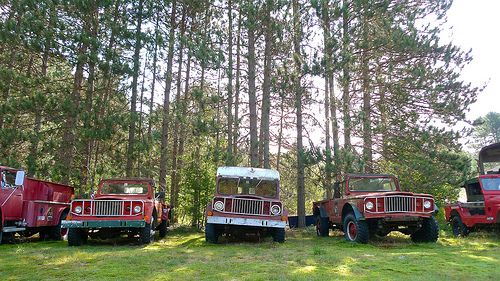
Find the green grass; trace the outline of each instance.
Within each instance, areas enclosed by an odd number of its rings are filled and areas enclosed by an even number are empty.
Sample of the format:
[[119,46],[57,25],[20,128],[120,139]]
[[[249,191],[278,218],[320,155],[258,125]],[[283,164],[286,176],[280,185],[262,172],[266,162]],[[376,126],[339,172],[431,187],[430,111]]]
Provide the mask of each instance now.
[[217,245],[206,245],[203,232],[181,228],[172,231],[167,237],[147,246],[140,246],[134,241],[124,239],[112,241],[101,241],[89,240],[91,244],[80,247],[68,247],[66,242],[24,242],[16,239],[16,244],[0,244],[0,280],[208,280],[335,280],[339,279],[372,280],[500,280],[500,238],[498,234],[472,233],[468,238],[454,238],[444,225],[437,243],[414,244],[408,236],[392,233],[388,237],[371,240],[366,246],[345,242],[342,232],[332,231],[329,237],[317,237],[313,228],[288,231],[286,242],[282,244],[276,243],[269,238],[260,241],[256,238],[251,241],[228,241],[224,239]]

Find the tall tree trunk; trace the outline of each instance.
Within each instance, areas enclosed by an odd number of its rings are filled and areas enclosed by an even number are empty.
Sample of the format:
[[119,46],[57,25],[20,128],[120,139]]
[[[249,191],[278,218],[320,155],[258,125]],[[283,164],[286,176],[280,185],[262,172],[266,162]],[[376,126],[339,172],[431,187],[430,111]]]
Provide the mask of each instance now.
[[[175,113],[173,132],[172,166],[171,181],[171,196],[172,204],[176,206],[179,193],[180,172],[180,157],[179,144],[180,140],[179,133],[179,128],[181,120],[180,112],[179,111],[182,106],[181,95],[181,83],[184,45],[182,39],[179,46],[178,67],[177,83],[177,87]],[[182,11],[181,30],[181,38],[184,38],[186,29],[186,25],[185,23],[187,10],[184,6]]]
[[227,75],[228,73],[228,84],[227,89],[228,93],[227,108],[228,115],[227,120],[227,151],[226,166],[233,166],[236,164],[235,161],[232,144],[233,140],[233,116],[232,112],[233,108],[233,90],[232,86],[233,80],[233,35],[232,4],[232,0],[228,0],[228,31],[229,35],[228,42],[228,61],[229,65]]
[[126,173],[127,177],[131,177],[133,174],[133,165],[135,160],[135,151],[136,141],[135,137],[137,113],[136,109],[137,95],[137,89],[139,72],[140,58],[140,52],[142,47],[141,36],[142,15],[143,7],[143,0],[139,0],[137,10],[137,21],[135,37],[134,57],[133,58],[134,63],[133,68],[132,94],[131,97],[130,121],[129,130],[128,144],[127,155],[127,160]]
[[241,22],[242,12],[239,13],[238,24],[237,38],[236,63],[236,76],[235,87],[234,114],[234,122],[233,145],[233,157],[236,157],[238,154],[238,148],[237,143],[238,145],[239,129],[239,106],[240,84],[240,66],[241,66],[240,62],[241,52],[240,54],[241,48]]
[[[170,110],[170,95],[172,79],[173,58],[174,54],[175,34],[177,1],[173,0],[170,21],[169,44],[167,59],[167,67],[165,75],[164,101],[163,105],[161,149],[160,161],[159,186],[160,192],[165,192],[167,184],[166,181],[167,170],[168,144],[168,131]],[[170,204],[173,205],[173,197],[171,196],[170,200]]]
[[371,123],[371,100],[369,70],[369,59],[368,46],[369,42],[368,33],[369,24],[367,16],[368,12],[368,5],[364,3],[364,12],[361,16],[363,37],[361,38],[364,42],[362,49],[361,60],[362,89],[363,93],[363,141],[363,150],[364,172],[369,173],[373,172],[372,140]]
[[345,172],[353,172],[352,161],[353,163],[352,156],[351,132],[350,103],[350,96],[349,92],[350,84],[350,60],[348,55],[350,51],[349,44],[349,19],[350,17],[348,0],[343,0],[342,27],[343,36],[342,41],[342,51],[344,55],[342,59],[343,63],[342,67],[343,69],[342,88],[343,92],[342,101],[343,106],[342,109],[343,113],[344,133],[344,150],[345,156],[344,160]]
[[256,69],[255,46],[255,40],[256,18],[254,14],[254,10],[255,8],[252,0],[249,0],[248,3],[249,8],[248,9],[248,82],[249,102],[250,124],[250,167],[257,167],[259,162],[258,157],[258,145],[257,122],[257,111],[256,88],[255,84],[256,80]]
[[302,97],[301,74],[301,67],[300,63],[301,59],[300,47],[301,37],[300,35],[301,31],[300,17],[298,0],[292,0],[293,10],[294,40],[294,53],[296,64],[295,68],[296,76],[294,83],[294,88],[296,99],[296,114],[297,122],[296,126],[297,134],[297,205],[298,227],[305,227],[306,223],[305,214],[305,188],[304,169],[305,171],[302,132]]
[[263,91],[263,95],[261,113],[261,135],[259,144],[261,148],[262,154],[260,158],[263,162],[263,167],[269,169],[271,168],[270,163],[270,153],[269,149],[270,141],[270,135],[269,130],[270,125],[271,89],[270,79],[271,73],[271,53],[272,37],[271,14],[271,1],[267,1],[266,9],[265,28],[265,45],[264,72]]

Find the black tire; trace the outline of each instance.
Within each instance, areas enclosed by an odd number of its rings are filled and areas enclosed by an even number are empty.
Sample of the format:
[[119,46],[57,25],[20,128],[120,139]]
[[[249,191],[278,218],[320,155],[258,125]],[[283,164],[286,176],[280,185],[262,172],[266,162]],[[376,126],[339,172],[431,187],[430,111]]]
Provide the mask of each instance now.
[[283,228],[276,228],[274,232],[273,239],[276,242],[282,243],[285,242],[285,229]]
[[458,216],[454,216],[451,221],[451,225],[453,233],[456,237],[460,236],[465,237],[470,233],[469,229],[462,221],[460,217],[461,216],[456,215]]
[[422,225],[422,227],[417,231],[411,235],[411,238],[413,242],[419,243],[436,242],[438,238],[439,233],[439,229],[437,224],[434,218],[433,217],[431,218],[424,218]]
[[[145,227],[141,228],[140,231],[139,235],[140,237],[140,242],[142,245],[146,245],[151,244],[154,240],[154,233],[155,233],[151,225],[151,223],[146,223]],[[154,220],[155,219],[151,220],[154,221]]]
[[164,238],[168,233],[168,220],[162,220],[161,224],[159,226],[159,236],[160,238]]
[[324,217],[316,216],[315,220],[316,224],[316,230],[317,236],[328,237],[329,235],[329,219],[328,217]]
[[50,227],[49,236],[50,239],[56,241],[60,241],[66,239],[67,239],[68,231],[68,229],[66,228],[62,228],[61,226],[61,222],[66,219],[66,218],[68,214],[65,212],[63,213],[62,213],[60,217],[59,222],[56,226]]
[[3,232],[0,228],[0,246],[2,244],[3,236]]
[[206,223],[205,232],[206,243],[215,244],[219,243],[218,242],[218,236],[216,231],[216,227],[214,224],[210,223]]
[[81,246],[79,245],[87,244],[88,239],[88,235],[85,229],[77,228],[70,228],[68,231],[68,245],[71,246]]
[[344,223],[344,227],[345,237],[347,241],[352,242],[356,242],[362,244],[368,243],[369,237],[369,230],[368,226],[365,221],[360,221],[355,218],[354,214],[350,213],[345,217]]

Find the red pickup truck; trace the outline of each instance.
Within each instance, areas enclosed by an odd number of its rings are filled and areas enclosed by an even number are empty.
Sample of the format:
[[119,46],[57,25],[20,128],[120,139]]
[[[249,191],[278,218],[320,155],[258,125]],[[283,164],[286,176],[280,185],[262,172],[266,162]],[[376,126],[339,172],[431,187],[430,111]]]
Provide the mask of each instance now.
[[56,183],[25,177],[25,172],[21,169],[0,166],[0,182],[1,187],[0,192],[0,214],[1,220],[0,245],[2,240],[13,239],[15,232],[26,237],[39,233],[41,239],[48,237],[53,240],[62,240],[68,230],[61,228],[61,222],[66,218],[74,191],[73,187]]
[[485,147],[479,152],[478,167],[479,176],[466,181],[463,186],[467,198],[465,202],[456,202],[445,206],[445,214],[447,221],[451,224],[453,232],[455,236],[466,236],[471,232],[483,229],[500,231],[500,143],[496,143]]
[[339,177],[334,185],[334,198],[320,201],[313,203],[313,212],[318,236],[329,236],[329,229],[336,228],[344,231],[346,240],[359,243],[367,243],[371,235],[385,236],[392,231],[397,231],[411,236],[413,242],[435,242],[438,238],[438,226],[433,216],[437,209],[432,195],[426,194],[418,194],[401,191],[397,180],[393,175],[375,174],[347,174]]
[[70,214],[61,224],[68,229],[68,246],[77,246],[87,243],[88,237],[105,239],[117,237],[124,233],[134,236],[139,235],[140,244],[148,244],[154,241],[155,230],[159,230],[160,239],[167,235],[170,212],[170,207],[161,202],[164,198],[162,193],[155,194],[154,180],[147,178],[114,178],[101,180],[96,194],[93,199],[78,199],[72,201]]

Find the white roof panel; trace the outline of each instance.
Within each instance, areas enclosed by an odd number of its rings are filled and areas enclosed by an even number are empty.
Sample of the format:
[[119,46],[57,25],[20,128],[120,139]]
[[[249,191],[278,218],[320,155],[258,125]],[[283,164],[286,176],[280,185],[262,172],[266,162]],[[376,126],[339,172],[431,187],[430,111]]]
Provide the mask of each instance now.
[[256,168],[244,167],[219,167],[217,171],[217,177],[221,177],[244,178],[250,178],[270,180],[280,180],[279,172],[275,170],[269,169]]

